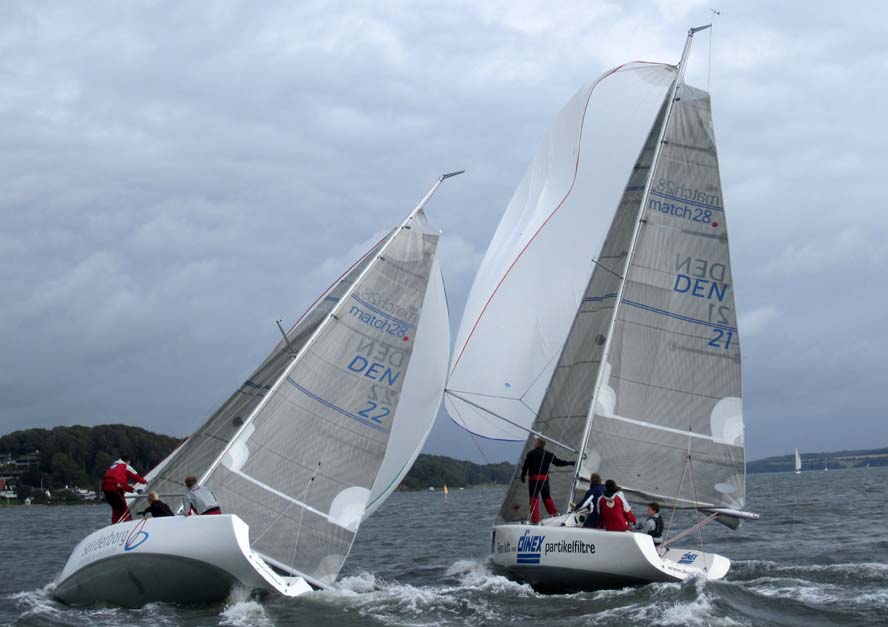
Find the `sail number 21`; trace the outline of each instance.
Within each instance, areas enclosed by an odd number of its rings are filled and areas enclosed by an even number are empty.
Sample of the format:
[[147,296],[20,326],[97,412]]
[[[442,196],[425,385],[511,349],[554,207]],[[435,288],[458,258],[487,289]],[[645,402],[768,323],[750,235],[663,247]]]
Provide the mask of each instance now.
[[713,330],[712,328],[713,336],[708,342],[708,346],[719,348],[726,350],[730,347],[734,334],[734,331],[715,328]]

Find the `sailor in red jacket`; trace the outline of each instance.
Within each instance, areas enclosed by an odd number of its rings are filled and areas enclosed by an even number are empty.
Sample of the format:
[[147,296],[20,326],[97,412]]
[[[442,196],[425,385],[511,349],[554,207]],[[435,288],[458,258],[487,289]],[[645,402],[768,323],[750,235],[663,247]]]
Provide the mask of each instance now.
[[131,457],[125,454],[110,466],[104,475],[101,486],[106,500],[112,509],[112,524],[131,520],[131,516],[124,496],[126,492],[131,492],[135,490],[129,485],[130,481],[141,484],[148,484],[147,480],[137,473],[129,464]]
[[605,493],[598,498],[597,504],[599,515],[599,527],[609,531],[630,531],[629,523],[635,524],[637,520],[630,508],[628,501],[614,480],[609,479],[605,483]]
[[526,455],[521,474],[522,484],[528,477],[529,503],[530,516],[532,524],[536,524],[540,521],[539,502],[541,497],[549,515],[554,516],[558,514],[558,510],[550,495],[548,473],[550,465],[561,466],[575,465],[574,461],[561,460],[552,453],[544,450],[546,440],[536,436],[533,448]]

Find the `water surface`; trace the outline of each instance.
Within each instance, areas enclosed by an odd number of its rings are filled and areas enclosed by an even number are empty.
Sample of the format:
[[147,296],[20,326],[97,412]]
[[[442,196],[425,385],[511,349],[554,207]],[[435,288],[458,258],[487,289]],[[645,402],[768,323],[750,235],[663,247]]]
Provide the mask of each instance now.
[[[715,523],[704,528],[705,546],[732,559],[734,565],[726,580],[663,584],[567,595],[541,596],[528,587],[493,573],[487,561],[491,524],[505,491],[501,488],[452,490],[446,507],[441,492],[396,493],[363,527],[336,588],[295,599],[267,598],[259,601],[235,592],[226,602],[197,606],[154,604],[135,610],[104,606],[72,609],[52,599],[45,590],[77,542],[90,532],[104,525],[109,515],[107,506],[33,507],[0,507],[0,624],[47,626],[70,625],[94,626],[217,625],[257,626],[292,625],[347,627],[355,625],[482,625],[514,627],[519,624],[562,626],[597,625],[758,625],[888,625],[888,527],[884,515],[888,494],[888,468],[749,476],[748,509],[762,513],[762,519],[733,532]],[[695,546],[696,538],[682,545]]]

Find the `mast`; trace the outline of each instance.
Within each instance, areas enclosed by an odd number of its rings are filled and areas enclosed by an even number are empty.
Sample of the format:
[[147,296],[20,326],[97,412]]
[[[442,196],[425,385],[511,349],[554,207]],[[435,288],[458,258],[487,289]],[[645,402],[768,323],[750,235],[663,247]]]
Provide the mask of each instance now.
[[444,180],[462,174],[465,170],[442,174],[400,225],[388,237],[378,252],[375,260],[367,265],[340,299],[340,303],[327,316],[315,330],[284,370],[259,403],[248,416],[238,430],[206,470],[200,476],[199,483],[203,483],[218,466],[226,454],[267,403],[290,373],[293,367],[300,359],[330,321],[336,318],[336,313],[361,281],[374,266],[376,261],[384,259],[384,253],[398,234],[409,225],[413,219],[425,206],[440,186]]
[[607,332],[591,401],[587,414],[586,424],[581,441],[575,469],[573,488],[568,494],[565,511],[569,510],[580,475],[586,447],[602,382],[602,376],[611,346],[613,334],[625,287],[626,279],[636,247],[644,213],[649,201],[652,178],[657,166],[662,147],[666,140],[666,134],[675,102],[679,99],[679,90],[683,80],[694,34],[711,27],[711,23],[703,26],[689,29],[680,61],[677,67],[677,74],[669,98],[661,129],[648,173],[631,240]]

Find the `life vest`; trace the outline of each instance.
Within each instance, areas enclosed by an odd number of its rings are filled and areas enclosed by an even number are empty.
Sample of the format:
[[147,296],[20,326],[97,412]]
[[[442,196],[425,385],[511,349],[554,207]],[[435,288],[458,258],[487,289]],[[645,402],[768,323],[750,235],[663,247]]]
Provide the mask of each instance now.
[[654,538],[661,538],[663,533],[664,527],[662,517],[658,514],[650,518],[654,521],[654,529],[648,533]]

